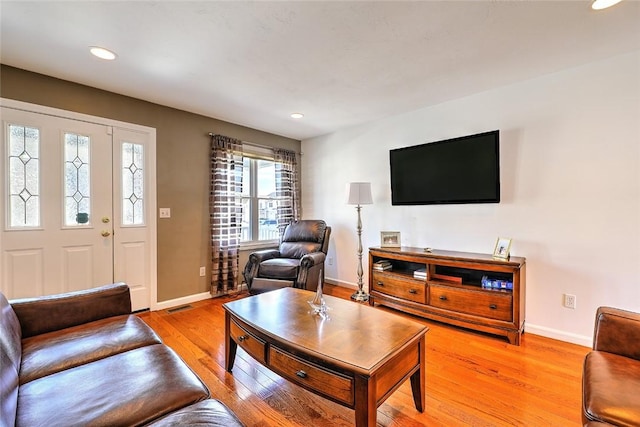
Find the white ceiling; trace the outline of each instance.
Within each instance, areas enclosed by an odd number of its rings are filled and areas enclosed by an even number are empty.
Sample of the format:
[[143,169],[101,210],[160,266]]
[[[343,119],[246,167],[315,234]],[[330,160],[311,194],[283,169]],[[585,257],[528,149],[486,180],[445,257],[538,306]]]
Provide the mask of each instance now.
[[[640,50],[640,0],[626,0],[610,9],[594,12],[588,0],[560,1],[354,1],[247,2],[243,1],[119,1],[0,1],[0,59],[2,63],[301,140],[393,114],[409,111],[631,51]],[[91,44],[113,49],[119,58],[110,63],[92,57],[87,50]],[[305,116],[301,121],[289,118],[291,112],[303,112]]]

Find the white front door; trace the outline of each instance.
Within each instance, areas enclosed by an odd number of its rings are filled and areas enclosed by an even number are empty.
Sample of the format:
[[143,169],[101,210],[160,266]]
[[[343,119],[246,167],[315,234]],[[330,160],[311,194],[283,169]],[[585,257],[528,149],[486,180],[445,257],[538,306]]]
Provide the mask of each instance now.
[[150,260],[152,243],[150,222],[155,212],[149,208],[151,190],[149,177],[152,163],[151,148],[148,134],[114,127],[113,137],[114,179],[114,198],[113,202],[114,218],[114,280],[125,282],[129,285],[134,310],[148,308],[153,274]]
[[3,128],[2,143],[3,157],[0,168],[2,195],[0,246],[0,290],[9,298],[30,297],[90,288],[117,281],[125,281],[131,288],[133,310],[152,307],[150,294],[155,294],[155,217],[155,194],[151,177],[155,174],[155,139],[151,140],[149,133],[132,131],[95,123],[6,107],[0,109]]

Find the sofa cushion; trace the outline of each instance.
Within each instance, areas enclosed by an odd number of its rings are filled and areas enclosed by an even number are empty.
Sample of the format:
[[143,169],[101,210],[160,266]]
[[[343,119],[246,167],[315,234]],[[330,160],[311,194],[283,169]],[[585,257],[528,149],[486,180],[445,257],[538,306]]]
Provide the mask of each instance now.
[[321,220],[302,220],[290,223],[285,230],[279,249],[282,258],[300,258],[306,254],[321,251],[326,229],[327,227],[325,222]]
[[34,336],[24,339],[22,343],[23,354],[20,375],[20,383],[23,384],[38,378],[116,354],[144,346],[161,343],[160,338],[139,317],[132,315],[123,315],[96,321],[65,329]]
[[636,425],[640,419],[640,407],[637,403],[640,395],[640,363],[633,359],[610,353],[599,351],[592,351],[586,356],[584,364],[583,387],[583,412],[590,420],[601,421],[620,426],[629,426]]
[[259,277],[275,279],[289,279],[294,280],[297,278],[300,261],[299,259],[282,258],[274,258],[261,263],[259,267]]
[[16,315],[4,295],[0,292],[0,420],[5,421],[10,425],[13,425],[16,416],[20,367],[22,350],[21,345],[21,331],[20,324]]
[[78,425],[107,426],[144,424],[179,409],[210,397],[208,389],[177,355],[168,346],[157,344],[128,351],[31,381],[21,386],[18,398],[17,426],[56,425]]
[[213,399],[208,399],[203,401],[196,403],[172,413],[150,424],[151,426],[156,427],[206,426],[213,427],[243,427],[244,425],[225,405],[218,401]]

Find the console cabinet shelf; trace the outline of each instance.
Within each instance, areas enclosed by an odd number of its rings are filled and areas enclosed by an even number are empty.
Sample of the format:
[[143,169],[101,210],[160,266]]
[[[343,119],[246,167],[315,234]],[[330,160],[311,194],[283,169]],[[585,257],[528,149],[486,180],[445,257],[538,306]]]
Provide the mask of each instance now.
[[[426,252],[421,248],[405,247],[397,248],[375,247],[369,249],[369,305],[379,304],[423,317],[455,325],[506,337],[511,344],[519,345],[525,319],[526,259],[521,257],[512,257],[507,260],[494,259],[492,255],[438,250]],[[384,261],[392,268],[384,270],[376,270],[375,264]]]

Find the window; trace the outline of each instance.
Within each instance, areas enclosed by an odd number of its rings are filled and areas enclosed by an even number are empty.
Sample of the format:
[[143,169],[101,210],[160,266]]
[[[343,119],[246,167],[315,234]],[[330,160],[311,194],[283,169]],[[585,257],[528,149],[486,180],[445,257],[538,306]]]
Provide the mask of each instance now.
[[9,141],[8,146],[8,189],[9,219],[8,224],[10,228],[35,227],[40,226],[40,199],[39,195],[40,175],[39,153],[40,149],[40,134],[39,129],[25,126],[12,124],[8,126]]
[[90,138],[87,136],[69,133],[64,133],[64,151],[65,155],[64,168],[65,200],[64,208],[65,212],[65,226],[83,225],[90,222],[91,205],[90,188]]
[[242,203],[243,209],[241,243],[248,243],[271,242],[278,240],[279,236],[278,226],[277,209],[275,161],[260,159],[245,156],[243,160],[243,180]]
[[126,226],[133,225],[144,225],[144,176],[143,172],[144,154],[143,145],[134,143],[124,142],[121,149],[122,167],[122,224]]

